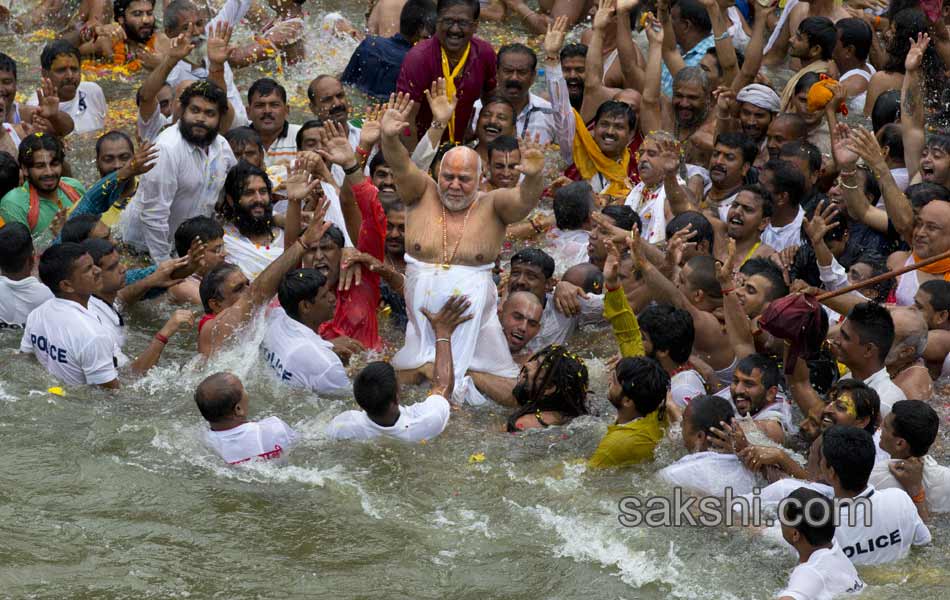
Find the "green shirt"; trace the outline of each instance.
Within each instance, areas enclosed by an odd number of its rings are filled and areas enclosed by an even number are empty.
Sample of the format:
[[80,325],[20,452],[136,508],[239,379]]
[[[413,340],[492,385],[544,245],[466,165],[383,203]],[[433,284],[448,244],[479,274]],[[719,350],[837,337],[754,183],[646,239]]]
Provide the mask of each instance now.
[[[0,216],[7,222],[18,222],[28,226],[28,216],[30,204],[29,199],[29,182],[11,190],[0,199]],[[47,230],[59,209],[56,203],[45,199],[41,197],[39,215],[36,227],[31,231],[35,235],[41,234]],[[84,195],[86,191],[82,183],[75,179],[62,176],[61,181],[77,190],[80,196]],[[58,196],[64,207],[72,208],[73,204],[62,189],[57,189]]]
[[608,426],[608,431],[590,459],[589,466],[593,468],[604,468],[628,466],[653,459],[655,449],[663,436],[665,423],[660,423],[658,411],[654,411],[646,416],[624,424]]

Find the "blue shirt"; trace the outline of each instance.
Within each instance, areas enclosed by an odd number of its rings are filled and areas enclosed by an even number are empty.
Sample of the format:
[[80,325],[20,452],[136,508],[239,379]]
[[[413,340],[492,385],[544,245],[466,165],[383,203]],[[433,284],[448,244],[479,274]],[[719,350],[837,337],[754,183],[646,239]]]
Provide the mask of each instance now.
[[373,36],[364,39],[354,52],[341,78],[342,83],[354,86],[361,91],[383,101],[396,91],[396,85],[401,66],[413,44],[398,32],[395,36],[388,38]]
[[[691,49],[684,54],[680,48],[680,52],[686,66],[692,67],[699,66],[700,61],[706,53],[707,49],[715,46],[714,36],[710,35],[699,42]],[[672,88],[673,78],[664,62],[661,72],[661,92],[668,96],[672,96]]]

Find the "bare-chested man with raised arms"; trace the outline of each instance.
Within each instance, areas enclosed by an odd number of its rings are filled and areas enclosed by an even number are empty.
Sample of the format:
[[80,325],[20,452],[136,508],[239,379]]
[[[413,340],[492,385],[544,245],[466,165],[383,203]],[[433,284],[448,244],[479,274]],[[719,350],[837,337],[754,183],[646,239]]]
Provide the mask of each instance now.
[[[399,138],[410,120],[411,102],[410,97],[399,95],[394,108],[387,109],[382,118],[382,150],[394,175],[397,189],[406,207],[406,276],[405,295],[409,319],[405,345],[391,360],[404,382],[416,380],[422,366],[434,360],[437,341],[421,310],[439,307],[452,295],[465,294],[470,302],[473,319],[456,328],[451,342],[457,384],[468,370],[491,373],[501,377],[517,377],[518,369],[512,360],[497,313],[497,290],[492,278],[492,268],[502,246],[507,225],[523,220],[539,203],[543,187],[542,174],[545,156],[536,141],[520,140],[521,162],[517,168],[525,177],[519,186],[486,192],[479,191],[481,164],[477,153],[466,147],[454,148],[444,156],[437,183],[414,165]],[[465,384],[457,387],[455,397],[460,400],[465,397]]]

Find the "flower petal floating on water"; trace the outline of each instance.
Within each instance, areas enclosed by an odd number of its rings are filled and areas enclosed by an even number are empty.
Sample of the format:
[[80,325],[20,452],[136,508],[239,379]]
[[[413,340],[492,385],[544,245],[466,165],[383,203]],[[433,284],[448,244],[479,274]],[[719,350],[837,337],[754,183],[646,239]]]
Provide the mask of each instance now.
[[479,463],[484,462],[486,457],[484,453],[478,452],[480,453],[475,453],[471,455],[468,459],[469,463]]
[[63,388],[59,387],[50,387],[47,391],[52,394],[63,397],[67,396]]

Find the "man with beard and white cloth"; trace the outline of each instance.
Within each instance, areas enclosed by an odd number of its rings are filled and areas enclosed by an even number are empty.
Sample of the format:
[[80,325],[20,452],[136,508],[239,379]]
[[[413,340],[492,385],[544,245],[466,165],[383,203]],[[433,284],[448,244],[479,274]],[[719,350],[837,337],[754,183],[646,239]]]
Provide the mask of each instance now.
[[168,128],[159,135],[154,145],[159,149],[157,161],[153,169],[141,177],[136,195],[124,211],[119,225],[123,240],[132,247],[148,252],[156,265],[170,258],[173,236],[179,225],[189,218],[201,215],[210,216],[217,201],[228,171],[237,162],[229,145],[218,133],[220,119],[226,112],[228,103],[225,91],[210,82],[200,81],[191,85],[183,92],[180,100],[182,111],[178,126]]
[[224,184],[224,196],[216,208],[224,229],[224,246],[229,262],[238,266],[247,278],[253,281],[266,267],[284,252],[284,229],[274,226],[271,199],[272,185],[265,171],[242,160],[229,171]]
[[[736,93],[734,103],[729,101],[730,92],[721,93],[717,100],[717,134],[729,131],[740,131],[758,146],[758,153],[755,166],[760,168],[769,158],[767,143],[767,131],[772,121],[781,110],[781,100],[777,93],[769,87],[762,84],[753,83],[745,86]],[[727,111],[722,110],[724,106],[728,107]]]
[[[437,339],[422,310],[433,312],[441,308],[449,297],[464,293],[470,301],[471,319],[455,329],[451,343],[456,381],[461,380],[467,371],[488,372],[501,377],[516,377],[519,371],[511,357],[497,313],[497,289],[492,277],[492,270],[503,243],[507,225],[524,219],[539,203],[543,187],[544,153],[535,140],[520,141],[522,160],[517,168],[525,178],[518,187],[482,193],[478,190],[482,168],[477,153],[466,147],[455,147],[444,156],[437,183],[416,167],[400,140],[401,133],[409,124],[412,103],[409,96],[401,94],[382,117],[382,150],[396,180],[396,186],[406,206],[406,273],[405,296],[409,318],[405,345],[391,360],[403,380],[413,381],[418,378],[426,364],[434,361],[436,345],[448,341]],[[453,394],[457,401],[465,399],[467,386]]]

